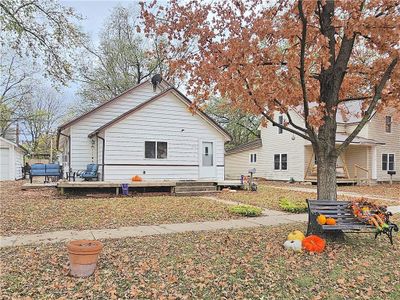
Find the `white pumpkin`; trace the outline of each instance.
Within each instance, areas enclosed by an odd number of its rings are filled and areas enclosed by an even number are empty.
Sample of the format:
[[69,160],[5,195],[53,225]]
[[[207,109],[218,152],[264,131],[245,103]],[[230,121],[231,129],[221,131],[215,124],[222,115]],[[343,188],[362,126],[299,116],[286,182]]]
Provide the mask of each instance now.
[[292,250],[298,252],[302,250],[302,241],[300,240],[287,240],[283,245],[286,250]]

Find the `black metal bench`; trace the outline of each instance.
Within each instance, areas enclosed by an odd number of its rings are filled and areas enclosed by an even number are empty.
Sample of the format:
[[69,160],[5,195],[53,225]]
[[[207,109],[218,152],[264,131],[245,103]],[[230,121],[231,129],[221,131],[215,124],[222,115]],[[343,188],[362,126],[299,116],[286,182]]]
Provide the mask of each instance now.
[[[307,199],[308,209],[308,222],[307,235],[311,234],[311,221],[316,222],[316,218],[321,214],[336,219],[336,225],[319,225],[323,231],[336,231],[340,230],[344,232],[366,233],[370,233],[377,229],[375,226],[368,224],[362,222],[355,217],[351,208],[349,207],[350,201],[315,200],[311,200]],[[375,231],[375,240],[378,235],[383,233],[387,235],[392,245],[393,243],[393,236],[392,234],[393,230],[397,232],[399,230],[397,225],[389,221],[389,216],[392,215],[389,211],[387,214],[387,223],[390,227],[383,232]]]

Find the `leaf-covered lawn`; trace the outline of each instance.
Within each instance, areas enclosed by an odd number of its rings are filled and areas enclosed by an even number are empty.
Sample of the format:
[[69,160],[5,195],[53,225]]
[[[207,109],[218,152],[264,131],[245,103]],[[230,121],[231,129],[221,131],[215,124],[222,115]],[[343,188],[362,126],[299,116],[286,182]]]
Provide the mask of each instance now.
[[282,249],[282,245],[289,231],[296,229],[305,229],[304,225],[293,225],[226,231],[192,233],[103,241],[105,246],[95,275],[87,279],[76,279],[67,276],[68,268],[68,260],[64,244],[4,248],[0,250],[1,288],[4,299],[22,297],[58,299],[212,299],[394,299],[400,299],[400,236],[396,237],[394,246],[390,246],[388,240],[381,238],[374,242],[372,234],[350,234],[344,243],[328,242],[326,251],[320,255],[286,252]]
[[[391,185],[387,183],[378,183],[380,184],[370,185],[371,186],[365,185],[339,185],[337,189],[340,191],[356,193],[363,195],[374,196],[382,198],[386,198],[400,201],[400,183],[394,183]],[[305,188],[314,189],[318,188],[314,185],[304,184],[290,184],[286,182],[270,181],[264,181],[260,183],[264,185],[275,186],[298,187]]]
[[[239,191],[235,193],[228,192],[219,194],[218,198],[219,197],[223,199],[236,201],[247,204],[275,210],[282,210],[279,204],[280,198],[285,198],[294,203],[295,204],[304,204],[307,199],[316,199],[316,192],[306,192],[286,190],[275,187],[269,183],[258,183],[258,192]],[[384,205],[395,205],[394,201],[388,202],[376,199],[369,199],[372,201],[379,204]],[[352,197],[338,195],[338,199],[342,200],[352,200]]]
[[279,204],[279,200],[284,197],[294,203],[304,203],[308,197],[308,199],[314,199],[317,195],[314,193],[308,193],[293,191],[284,190],[276,188],[263,184],[258,184],[258,192],[239,191],[235,193],[228,192],[219,194],[218,198],[219,197],[224,199],[236,201],[247,204],[261,207],[276,210],[282,210]]
[[388,184],[380,184],[368,186],[339,186],[338,189],[340,191],[352,192],[357,193],[380,197],[388,198],[390,199],[399,200],[400,202],[400,184],[398,183],[397,183],[392,185]]
[[25,233],[33,233],[66,229],[85,229],[114,228],[125,226],[202,221],[233,218],[239,217],[229,212],[228,206],[214,201],[195,197],[158,196],[105,198],[68,198],[59,195],[55,189],[31,190],[21,191],[19,182],[1,183],[1,196],[0,235],[9,235]]

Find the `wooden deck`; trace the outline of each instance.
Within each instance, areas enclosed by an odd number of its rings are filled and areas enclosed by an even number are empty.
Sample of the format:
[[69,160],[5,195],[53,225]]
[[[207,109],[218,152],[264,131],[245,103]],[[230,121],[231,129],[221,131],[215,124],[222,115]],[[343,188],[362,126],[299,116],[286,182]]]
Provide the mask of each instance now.
[[52,182],[48,183],[26,183],[22,185],[21,189],[24,190],[33,189],[50,188],[56,188],[57,186],[57,182]]
[[[93,189],[115,189],[116,196],[118,195],[122,184],[127,183],[130,189],[138,188],[145,191],[147,187],[148,188],[170,188],[172,194],[178,182],[187,182],[185,181],[175,181],[171,180],[153,181],[147,181],[134,182],[120,181],[59,181],[56,187],[60,190],[61,194],[64,194],[66,190]],[[190,183],[201,182],[210,182],[214,184],[219,189],[229,187],[242,188],[243,186],[239,180],[215,181],[198,181],[186,181]]]

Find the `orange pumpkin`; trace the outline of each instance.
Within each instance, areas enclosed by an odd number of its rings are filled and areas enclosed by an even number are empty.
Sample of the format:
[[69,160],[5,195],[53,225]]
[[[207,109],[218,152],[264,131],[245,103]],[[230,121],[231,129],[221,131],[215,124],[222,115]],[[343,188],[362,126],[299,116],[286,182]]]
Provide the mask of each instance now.
[[326,224],[327,219],[325,215],[321,214],[317,217],[317,220],[318,224],[322,225]]
[[327,218],[326,220],[326,224],[329,225],[336,225],[336,220],[333,218]]
[[325,240],[315,235],[311,235],[302,240],[302,244],[303,248],[308,251],[310,252],[314,252],[321,253],[325,248],[326,243]]
[[136,175],[132,177],[131,180],[134,181],[142,181],[142,178],[140,176]]

